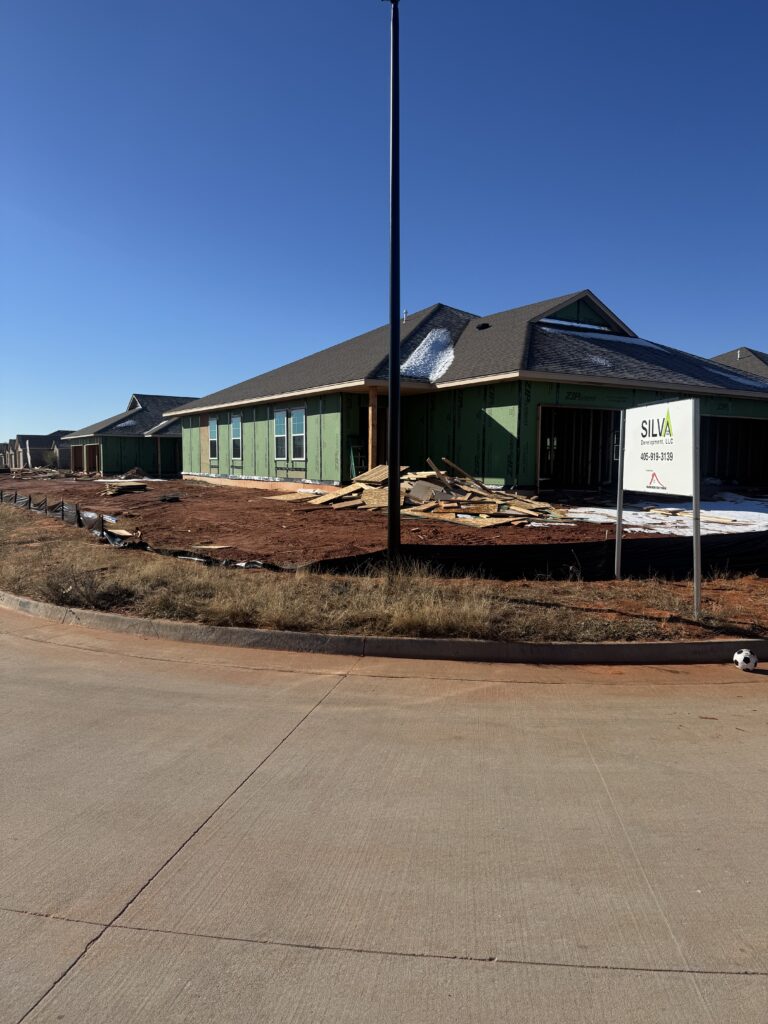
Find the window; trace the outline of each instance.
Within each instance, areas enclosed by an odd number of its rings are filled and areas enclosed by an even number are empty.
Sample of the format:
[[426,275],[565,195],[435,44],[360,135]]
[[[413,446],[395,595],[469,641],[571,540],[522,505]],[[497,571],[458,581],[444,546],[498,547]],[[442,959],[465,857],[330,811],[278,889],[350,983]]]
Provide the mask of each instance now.
[[306,457],[305,416],[305,407],[295,407],[291,409],[276,409],[274,413],[275,459],[283,462],[289,458],[288,439],[290,426],[290,460],[295,461],[304,461]]
[[218,456],[218,422],[216,417],[209,417],[208,423],[209,429],[209,458],[212,460],[217,460]]
[[287,456],[287,414],[286,410],[275,410],[274,417],[275,447],[275,456],[276,460],[286,460]]
[[232,460],[241,460],[242,456],[242,445],[241,441],[242,425],[242,418],[240,413],[234,413],[231,418],[231,454]]
[[292,459],[296,461],[301,461],[305,459],[305,412],[303,407],[301,408],[295,408],[291,410],[291,443]]

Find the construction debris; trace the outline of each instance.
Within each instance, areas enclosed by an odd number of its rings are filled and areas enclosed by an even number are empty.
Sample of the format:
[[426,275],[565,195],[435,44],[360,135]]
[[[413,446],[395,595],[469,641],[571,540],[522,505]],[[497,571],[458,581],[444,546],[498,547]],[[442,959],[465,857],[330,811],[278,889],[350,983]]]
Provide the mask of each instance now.
[[131,480],[116,479],[105,481],[105,489],[101,492],[102,496],[111,497],[126,493],[130,493],[147,490],[147,484],[143,482]]
[[[485,528],[509,525],[522,526],[544,519],[560,518],[561,514],[550,504],[509,491],[489,487],[445,457],[442,462],[456,475],[449,475],[428,459],[429,471],[409,472],[407,466],[401,467],[400,486],[400,502],[403,516],[440,522],[452,522],[458,525]],[[339,510],[385,510],[388,504],[388,466],[380,465],[355,477],[352,483],[333,492],[315,498],[298,491],[276,496],[275,500],[293,501],[308,500],[309,505],[326,506]]]

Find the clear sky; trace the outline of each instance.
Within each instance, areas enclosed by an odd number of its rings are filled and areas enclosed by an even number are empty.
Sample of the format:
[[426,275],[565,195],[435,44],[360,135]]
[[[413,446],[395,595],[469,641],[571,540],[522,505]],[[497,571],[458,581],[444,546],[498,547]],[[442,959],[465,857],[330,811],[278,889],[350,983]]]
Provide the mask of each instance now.
[[[133,391],[200,396],[387,321],[389,5],[376,0],[0,0],[0,350],[0,435],[80,427],[121,410]],[[484,0],[402,0],[403,180],[403,303],[411,312],[439,300],[481,315],[589,286],[642,336],[708,356],[742,344],[768,350],[766,311],[768,180],[766,5],[758,0],[646,0],[642,3]]]

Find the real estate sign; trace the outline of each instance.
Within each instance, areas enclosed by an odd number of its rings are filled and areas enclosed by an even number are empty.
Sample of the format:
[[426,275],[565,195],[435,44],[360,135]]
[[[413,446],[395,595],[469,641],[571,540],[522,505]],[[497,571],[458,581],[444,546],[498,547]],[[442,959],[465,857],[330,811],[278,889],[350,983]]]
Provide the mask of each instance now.
[[651,493],[658,495],[693,496],[696,488],[694,455],[695,441],[695,400],[690,399],[640,407],[627,410],[625,424],[623,490]]
[[615,567],[616,578],[620,580],[623,527],[623,494],[626,490],[661,496],[686,496],[692,498],[694,614],[698,619],[701,611],[700,473],[699,459],[700,415],[698,398],[627,409],[622,415],[620,434],[620,457],[617,493],[617,517]]

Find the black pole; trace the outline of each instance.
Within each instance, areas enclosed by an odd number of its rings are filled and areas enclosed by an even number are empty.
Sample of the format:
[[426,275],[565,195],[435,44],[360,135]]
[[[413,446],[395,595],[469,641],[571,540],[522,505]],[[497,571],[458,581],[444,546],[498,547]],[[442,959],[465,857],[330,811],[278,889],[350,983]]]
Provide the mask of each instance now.
[[399,64],[399,0],[391,0],[391,99],[390,122],[390,300],[389,317],[390,325],[388,403],[388,556],[393,561],[399,556],[401,540],[400,505],[400,137]]

